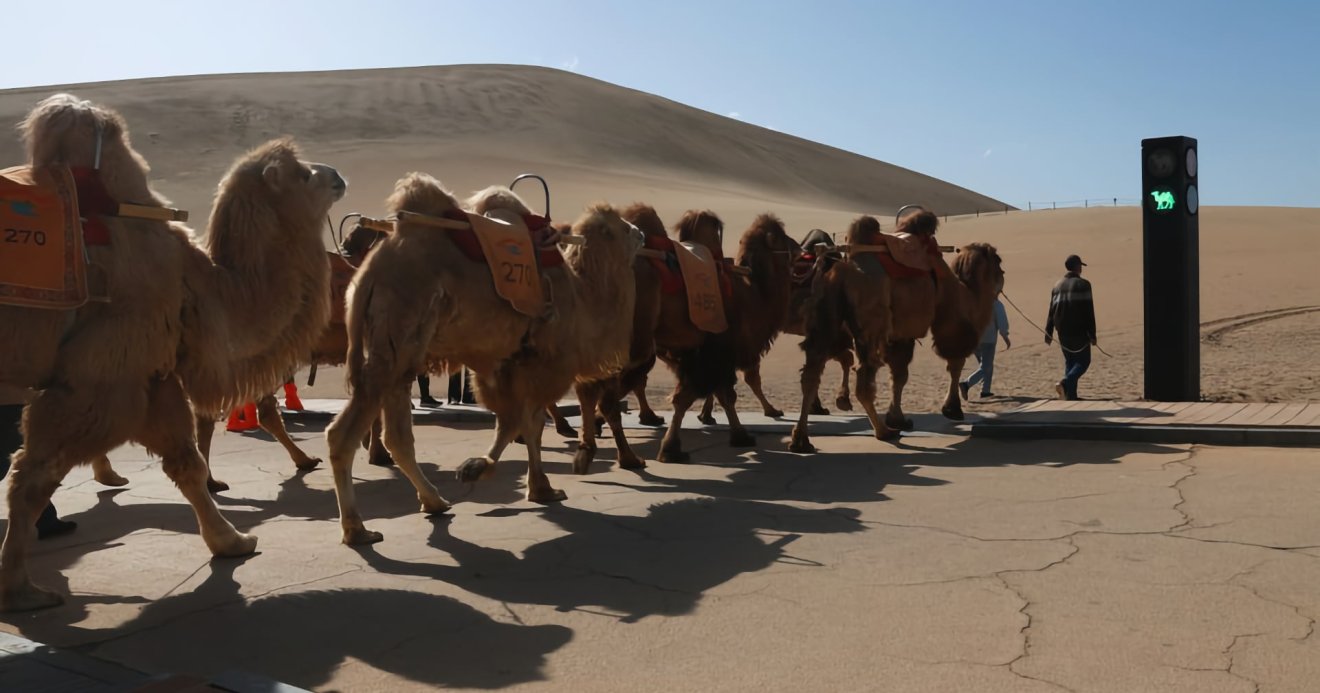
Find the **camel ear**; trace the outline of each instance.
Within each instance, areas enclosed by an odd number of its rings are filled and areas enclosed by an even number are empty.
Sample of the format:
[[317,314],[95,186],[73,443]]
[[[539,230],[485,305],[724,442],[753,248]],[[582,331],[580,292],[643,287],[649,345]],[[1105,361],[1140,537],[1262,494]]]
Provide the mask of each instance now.
[[269,186],[277,190],[281,188],[281,171],[277,164],[272,163],[267,165],[263,170],[263,177]]

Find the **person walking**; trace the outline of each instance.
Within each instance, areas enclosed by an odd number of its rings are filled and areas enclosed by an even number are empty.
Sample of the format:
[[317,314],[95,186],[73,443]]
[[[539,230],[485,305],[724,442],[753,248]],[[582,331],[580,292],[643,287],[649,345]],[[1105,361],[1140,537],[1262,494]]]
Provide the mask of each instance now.
[[1087,266],[1078,255],[1069,255],[1065,261],[1066,275],[1052,288],[1049,312],[1045,327],[1045,344],[1051,344],[1056,329],[1065,364],[1064,378],[1056,384],[1056,392],[1061,399],[1076,400],[1079,380],[1088,371],[1091,361],[1091,347],[1098,345],[1095,322],[1092,286],[1090,282],[1082,277],[1082,268]]
[[964,400],[969,399],[969,389],[980,382],[981,386],[980,398],[987,398],[995,396],[992,390],[992,383],[998,338],[1002,335],[1006,348],[1011,348],[1011,340],[1009,334],[1009,325],[1005,308],[997,296],[993,305],[992,320],[984,332],[975,354],[980,367],[969,375],[967,379],[958,384]]

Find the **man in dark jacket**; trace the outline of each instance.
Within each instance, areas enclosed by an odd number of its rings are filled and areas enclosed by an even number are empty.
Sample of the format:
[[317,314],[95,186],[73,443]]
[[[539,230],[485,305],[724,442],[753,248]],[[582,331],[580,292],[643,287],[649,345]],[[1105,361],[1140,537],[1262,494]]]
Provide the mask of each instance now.
[[1065,361],[1065,376],[1056,386],[1056,391],[1060,397],[1069,400],[1076,400],[1078,381],[1089,367],[1091,360],[1091,346],[1097,345],[1092,289],[1090,282],[1080,276],[1085,265],[1078,255],[1070,255],[1065,261],[1066,274],[1052,289],[1049,313],[1045,328],[1045,343],[1050,344],[1057,328],[1059,342]]

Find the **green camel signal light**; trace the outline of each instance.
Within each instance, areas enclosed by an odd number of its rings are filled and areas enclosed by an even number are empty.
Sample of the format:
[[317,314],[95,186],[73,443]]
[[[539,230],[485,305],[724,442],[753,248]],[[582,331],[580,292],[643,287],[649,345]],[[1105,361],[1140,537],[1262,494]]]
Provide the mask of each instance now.
[[1152,191],[1150,194],[1156,205],[1156,211],[1165,211],[1174,209],[1175,205],[1175,199],[1172,191]]

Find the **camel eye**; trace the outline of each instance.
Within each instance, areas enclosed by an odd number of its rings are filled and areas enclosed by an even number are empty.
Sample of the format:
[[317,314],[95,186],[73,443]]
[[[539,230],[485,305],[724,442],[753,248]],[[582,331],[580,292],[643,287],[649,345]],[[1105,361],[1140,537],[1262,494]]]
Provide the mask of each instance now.
[[301,169],[301,177],[304,182],[310,181],[312,174],[310,167],[303,166]]

